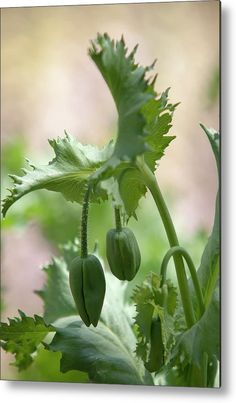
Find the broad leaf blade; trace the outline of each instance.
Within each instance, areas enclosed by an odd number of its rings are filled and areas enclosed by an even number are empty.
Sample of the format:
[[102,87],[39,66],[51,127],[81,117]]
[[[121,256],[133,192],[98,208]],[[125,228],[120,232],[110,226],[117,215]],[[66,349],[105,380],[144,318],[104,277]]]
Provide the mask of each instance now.
[[154,96],[148,82],[145,78],[145,74],[149,68],[144,68],[135,64],[134,57],[136,48],[128,55],[123,38],[119,41],[115,42],[109,38],[107,34],[102,35],[98,34],[96,41],[93,42],[89,52],[90,56],[97,66],[104,78],[110,90],[116,105],[118,113],[118,134],[114,151],[114,155],[119,159],[132,159],[137,155],[142,153],[147,149],[143,140],[144,135],[143,130],[145,124],[145,120],[140,111],[141,107],[150,99]]
[[[80,321],[75,321],[64,327],[57,326],[57,331],[52,341],[48,347],[50,351],[59,351],[62,353],[61,366],[61,371],[66,372],[73,369],[87,372],[91,381],[98,383],[125,384],[146,384],[147,380],[145,373],[141,373],[134,356],[124,345],[121,339],[106,326],[100,322],[97,327],[87,327]],[[148,378],[149,384],[153,383],[151,377]]]
[[[112,176],[116,177],[119,181],[121,195],[127,216],[135,216],[135,211],[139,203],[140,198],[146,193],[145,187],[137,170],[132,171],[135,176],[135,193],[132,192],[132,200],[129,192],[127,192],[127,187],[130,183],[129,174],[122,178],[118,178],[118,174],[130,167],[138,155],[144,154],[145,160],[153,172],[156,168],[156,163],[164,154],[164,150],[175,137],[166,135],[171,127],[172,116],[177,104],[173,105],[168,102],[168,95],[169,89],[158,96],[154,89],[155,78],[152,82],[146,76],[149,70],[153,69],[154,64],[149,67],[142,67],[137,64],[134,59],[137,47],[134,48],[132,52],[128,54],[124,40],[116,41],[111,40],[107,34],[101,35],[99,34],[96,40],[92,44],[89,53],[105,80],[110,90],[116,106],[118,114],[118,131],[113,153],[108,161],[104,163],[102,167],[97,170],[93,176],[95,180],[102,179],[106,179]],[[115,193],[114,200],[118,199]]]
[[26,369],[33,361],[32,354],[36,351],[38,346],[44,339],[49,332],[55,332],[55,328],[51,325],[47,325],[41,317],[35,315],[34,318],[26,316],[23,312],[19,311],[20,314],[20,318],[9,319],[9,324],[5,323],[1,323],[0,331],[0,335],[1,345],[4,350],[11,353],[15,355],[15,362],[12,364],[20,370]]
[[[66,133],[65,137],[54,140],[50,140],[49,143],[53,149],[56,157],[47,165],[37,167],[29,163],[31,169],[24,170],[25,175],[21,177],[14,175],[10,175],[14,182],[14,187],[10,190],[10,194],[3,202],[3,207],[2,212],[4,216],[13,203],[28,193],[38,189],[45,189],[62,193],[67,200],[74,201],[82,203],[83,198],[89,176],[97,169],[110,157],[113,147],[111,142],[105,148],[100,150],[93,146],[87,145],[83,145],[77,141],[71,136]],[[101,197],[106,198],[106,194],[97,189],[97,193],[91,195],[91,201],[98,201]]]
[[106,164],[97,172],[95,176],[103,175],[109,175],[108,170],[112,174],[113,170],[119,165],[120,161],[134,161],[137,156],[149,151],[153,154],[148,154],[147,160],[151,160],[150,164],[153,168],[153,159],[159,159],[163,154],[165,149],[173,137],[164,137],[171,127],[172,113],[177,105],[168,104],[168,90],[158,97],[154,89],[155,80],[151,81],[146,76],[147,72],[152,69],[154,65],[147,67],[142,67],[137,64],[134,59],[137,47],[135,47],[131,53],[127,55],[127,50],[123,38],[119,41],[112,41],[107,34],[101,35],[99,34],[96,40],[92,44],[89,53],[105,80],[110,90],[117,108],[118,116],[118,132],[113,154]]

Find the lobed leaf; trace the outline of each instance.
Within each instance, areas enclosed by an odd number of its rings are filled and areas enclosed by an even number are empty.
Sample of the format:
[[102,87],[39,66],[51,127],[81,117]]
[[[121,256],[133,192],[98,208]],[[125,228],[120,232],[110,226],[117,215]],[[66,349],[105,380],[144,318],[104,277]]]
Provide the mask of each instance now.
[[[144,154],[146,162],[153,172],[156,168],[156,163],[164,154],[164,150],[175,137],[166,135],[171,127],[172,116],[177,104],[175,105],[168,103],[168,95],[169,89],[158,96],[154,89],[155,79],[151,81],[150,79],[146,78],[147,73],[153,68],[154,64],[149,67],[141,67],[134,61],[137,45],[129,55],[123,38],[119,41],[112,41],[107,34],[102,35],[98,34],[96,41],[92,42],[89,54],[103,76],[110,90],[116,106],[118,114],[118,131],[113,153],[109,159],[97,170],[93,176],[94,179],[106,179],[112,175],[118,178],[121,195],[126,213],[129,217],[135,214],[140,198],[145,195],[146,190],[138,171],[134,169],[133,163],[138,155]],[[131,176],[135,176],[135,193],[129,191],[129,186],[131,183],[130,170],[127,175],[123,175],[122,171],[126,171],[130,168],[133,169]],[[113,199],[117,200],[116,193]],[[121,173],[121,178],[117,176]]]
[[149,350],[150,352],[150,334],[152,318],[158,315],[161,321],[162,333],[162,339],[165,351],[163,359],[164,358],[165,364],[169,359],[170,353],[174,343],[174,335],[175,331],[174,326],[174,316],[177,305],[177,292],[176,287],[173,286],[169,280],[163,287],[160,287],[161,281],[160,277],[152,271],[142,286],[137,286],[132,298],[136,306],[136,311],[135,324],[138,331],[136,353],[145,362],[147,361]]
[[9,319],[9,324],[5,323],[1,323],[0,328],[0,335],[1,345],[4,350],[11,353],[15,355],[15,360],[13,364],[15,366],[20,370],[26,369],[32,362],[33,360],[32,354],[36,352],[38,347],[43,341],[49,332],[55,332],[55,328],[51,325],[47,325],[41,317],[37,315],[34,315],[34,318],[26,316],[23,312],[19,310],[20,317],[18,318]]
[[[112,151],[113,146],[111,142],[104,148],[100,150],[96,147],[89,145],[83,145],[77,141],[71,136],[65,133],[65,137],[54,140],[49,140],[49,144],[53,149],[55,156],[46,166],[35,166],[29,162],[31,169],[24,169],[25,176],[10,175],[14,182],[14,187],[10,190],[10,194],[3,200],[3,205],[2,212],[4,217],[9,208],[24,195],[38,189],[45,189],[57,192],[61,192],[67,200],[74,202],[82,203],[84,194],[89,178],[93,172],[103,164],[109,157]],[[100,198],[106,198],[106,193],[97,187],[96,194],[92,192],[91,201],[99,201]]]

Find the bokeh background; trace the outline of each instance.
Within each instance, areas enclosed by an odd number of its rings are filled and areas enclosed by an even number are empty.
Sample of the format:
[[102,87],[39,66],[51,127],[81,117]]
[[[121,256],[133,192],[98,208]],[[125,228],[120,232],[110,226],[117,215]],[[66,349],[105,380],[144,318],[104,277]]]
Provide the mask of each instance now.
[[[52,155],[47,139],[63,135],[64,129],[82,142],[103,146],[116,131],[116,111],[110,94],[102,78],[87,53],[90,42],[98,33],[108,32],[111,37],[118,39],[123,35],[129,50],[139,43],[136,59],[141,65],[149,65],[157,58],[155,70],[159,74],[155,85],[158,93],[171,86],[170,99],[173,103],[181,102],[176,111],[171,132],[177,136],[168,149],[156,172],[160,185],[167,200],[182,245],[188,247],[197,266],[213,221],[215,196],[217,188],[216,170],[212,154],[207,140],[199,126],[200,122],[215,129],[219,129],[219,1],[111,5],[19,8],[3,9],[1,14],[2,84],[1,88],[2,140],[2,198],[11,183],[6,173],[20,174],[26,156],[36,163],[47,163]],[[33,290],[42,288],[44,275],[40,267],[51,259],[52,254],[58,254],[58,245],[77,236],[80,216],[80,206],[65,201],[59,194],[43,191],[39,191],[25,197],[14,206],[2,222],[2,302],[1,315],[3,320],[16,315],[18,307],[29,315],[42,314],[43,303]],[[142,281],[145,274],[150,270],[158,270],[162,258],[167,248],[166,236],[151,199],[148,195],[140,204],[138,222],[131,220],[130,225],[135,231],[142,250],[142,272],[135,281]],[[8,365],[12,358],[2,353],[2,379],[65,380],[79,380],[78,376],[73,373],[61,376],[58,372],[59,356],[41,352],[35,365],[28,371],[19,375]],[[104,241],[106,232],[113,225],[112,214],[109,203],[102,206],[92,206],[90,217],[90,248],[98,238],[101,256],[105,257]],[[132,291],[132,283],[127,292],[127,299]]]

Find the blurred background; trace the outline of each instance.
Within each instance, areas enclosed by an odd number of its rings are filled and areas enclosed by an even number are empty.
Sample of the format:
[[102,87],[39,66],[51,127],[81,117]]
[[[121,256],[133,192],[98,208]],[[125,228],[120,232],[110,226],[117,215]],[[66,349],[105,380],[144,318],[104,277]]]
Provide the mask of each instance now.
[[[21,174],[21,168],[25,166],[25,157],[40,165],[46,163],[53,157],[47,139],[63,135],[64,130],[76,137],[79,141],[103,146],[116,131],[116,110],[107,87],[96,67],[89,58],[87,51],[91,41],[98,33],[108,32],[111,37],[118,39],[123,35],[130,51],[138,42],[136,61],[145,66],[157,59],[155,70],[158,74],[155,90],[159,93],[170,87],[170,99],[173,103],[181,102],[175,113],[171,133],[177,136],[168,149],[156,172],[161,188],[166,199],[182,245],[187,247],[197,266],[213,222],[215,197],[217,189],[216,169],[208,141],[199,126],[199,122],[219,130],[219,1],[113,5],[19,8],[3,9],[1,13],[2,84],[1,88],[2,140],[2,199],[7,194],[6,189],[12,185],[7,173]],[[41,267],[50,260],[53,254],[58,254],[58,245],[73,239],[77,235],[80,218],[80,206],[65,201],[60,194],[44,191],[38,191],[26,196],[12,207],[2,225],[2,303],[1,314],[3,322],[9,317],[16,316],[18,308],[24,311],[27,315],[42,314],[43,304],[33,290],[42,288],[44,277]],[[142,250],[142,273],[135,279],[135,283],[142,281],[149,270],[157,270],[168,247],[166,236],[149,194],[140,204],[137,221],[131,220],[130,225],[134,230]],[[66,380],[78,380],[78,374],[58,374],[59,355],[51,353],[49,367],[47,351],[39,355],[37,365],[19,376],[9,365],[11,357],[2,354],[2,378],[7,379]],[[96,239],[99,240],[100,253],[105,260],[104,240],[107,230],[113,226],[113,215],[108,202],[102,206],[91,206],[89,242],[92,249]],[[133,283],[127,289],[127,299],[132,291]]]

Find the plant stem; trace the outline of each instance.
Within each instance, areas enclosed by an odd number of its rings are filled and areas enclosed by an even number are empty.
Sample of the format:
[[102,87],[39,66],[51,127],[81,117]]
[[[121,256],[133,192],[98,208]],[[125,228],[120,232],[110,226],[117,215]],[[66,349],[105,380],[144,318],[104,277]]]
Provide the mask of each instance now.
[[86,258],[88,255],[87,236],[87,226],[88,218],[89,200],[90,192],[90,188],[89,185],[85,193],[82,207],[81,224],[81,258]]
[[170,258],[174,256],[174,254],[180,252],[186,261],[187,264],[191,275],[193,284],[197,298],[199,307],[200,317],[204,313],[205,309],[202,291],[200,285],[194,264],[190,256],[186,250],[183,247],[177,246],[170,248],[168,252],[166,254],[162,262],[161,269],[161,274],[162,278],[161,283],[164,284],[166,280],[166,274],[168,265]]
[[121,231],[122,227],[121,222],[120,211],[118,207],[116,207],[114,208],[115,214],[115,219],[116,229],[119,231]]
[[[155,176],[151,171],[145,162],[143,156],[137,158],[136,164],[142,175],[143,180],[145,184],[149,189],[152,195],[156,205],[158,209],[165,228],[169,243],[171,247],[175,246],[179,246],[178,238],[169,212],[162,195]],[[184,311],[187,327],[190,328],[194,324],[195,320],[193,308],[191,299],[189,291],[188,283],[186,275],[183,261],[182,257],[178,252],[173,256],[177,277],[178,283]]]

